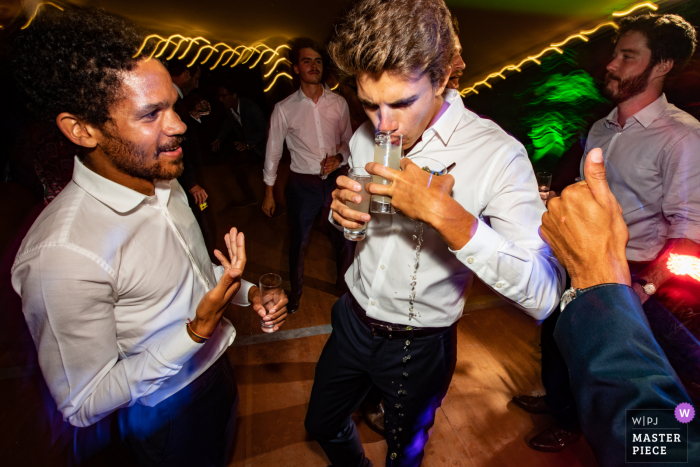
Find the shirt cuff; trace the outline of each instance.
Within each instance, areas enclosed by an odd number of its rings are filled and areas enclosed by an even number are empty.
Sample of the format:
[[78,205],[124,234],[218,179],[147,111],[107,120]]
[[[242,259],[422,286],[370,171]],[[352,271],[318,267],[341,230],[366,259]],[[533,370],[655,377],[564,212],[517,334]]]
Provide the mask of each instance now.
[[673,223],[669,226],[669,230],[667,235],[667,239],[677,238],[681,239],[685,238],[700,244],[700,226],[690,222],[681,222],[679,223]]
[[502,237],[487,225],[480,219],[477,219],[478,223],[476,233],[464,247],[457,251],[450,249],[450,251],[456,255],[457,259],[474,272],[477,273],[487,265],[498,251],[498,247],[501,243]]
[[248,299],[248,295],[251,288],[256,286],[254,284],[244,280],[241,280],[241,286],[239,290],[230,302],[234,304],[242,307],[246,307],[250,305],[250,303]]
[[201,120],[200,118],[196,118],[191,115],[189,116],[201,124]]
[[191,338],[188,334],[185,321],[183,320],[181,326],[177,326],[175,332],[166,339],[163,339],[151,352],[158,361],[165,364],[169,363],[177,370],[193,357],[193,356],[202,346]]

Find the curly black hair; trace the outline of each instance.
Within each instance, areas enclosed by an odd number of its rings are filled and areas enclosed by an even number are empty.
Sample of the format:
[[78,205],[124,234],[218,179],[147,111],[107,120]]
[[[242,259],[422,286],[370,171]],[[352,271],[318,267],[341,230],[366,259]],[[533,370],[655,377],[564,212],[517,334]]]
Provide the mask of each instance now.
[[695,28],[680,16],[672,14],[644,14],[639,16],[626,17],[619,21],[619,27],[615,40],[629,32],[640,32],[646,39],[648,47],[651,51],[650,67],[663,61],[674,60],[674,70],[678,71],[684,68],[694,52],[697,41]]
[[66,7],[64,11],[53,9],[42,9],[28,28],[20,32],[14,40],[12,48],[12,66],[15,79],[25,96],[29,110],[44,122],[54,122],[59,113],[68,112],[87,123],[101,127],[110,120],[110,110],[119,97],[121,86],[120,73],[132,70],[141,58],[150,55],[156,41],[149,41],[150,46],[144,49],[139,57],[134,58],[146,35],[140,28],[125,19],[95,8]]

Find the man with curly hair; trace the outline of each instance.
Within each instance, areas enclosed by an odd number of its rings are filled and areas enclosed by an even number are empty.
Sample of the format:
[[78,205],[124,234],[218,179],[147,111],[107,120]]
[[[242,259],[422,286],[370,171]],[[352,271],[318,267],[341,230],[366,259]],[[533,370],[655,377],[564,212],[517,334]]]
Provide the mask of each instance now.
[[[234,228],[226,236],[229,258],[217,251],[221,266],[211,264],[201,233],[176,178],[183,172],[181,143],[186,127],[173,109],[177,95],[167,70],[158,60],[146,60],[153,49],[146,48],[134,59],[145,35],[130,22],[96,9],[67,8],[63,11],[44,9],[13,43],[13,63],[16,80],[28,99],[28,106],[40,117],[55,124],[64,136],[81,148],[71,182],[39,216],[22,243],[12,269],[12,284],[22,300],[23,311],[37,349],[40,368],[63,419],[76,426],[75,458],[80,463],[101,447],[99,440],[81,441],[108,432],[113,411],[141,466],[224,465],[233,430],[238,399],[235,378],[225,351],[235,338],[235,329],[221,314],[231,301],[264,314],[258,288],[240,278],[246,263],[244,236]],[[270,318],[279,328],[286,315],[284,296]]]
[[[368,184],[367,192],[392,197],[392,204],[404,215],[362,214],[352,207],[360,201],[360,185],[346,177],[339,176],[331,207],[333,221],[341,227],[356,229],[367,222],[367,237],[358,244],[354,261],[345,277],[350,292],[337,301],[332,312],[333,330],[318,362],[306,422],[306,430],[319,442],[334,466],[370,466],[351,416],[373,384],[381,391],[385,404],[386,466],[418,466],[422,461],[429,431],[452,378],[456,362],[456,325],[462,313],[466,296],[475,275],[535,319],[542,319],[558,304],[563,284],[563,270],[537,232],[545,209],[538,195],[535,177],[524,147],[491,121],[482,119],[464,107],[455,89],[444,90],[452,72],[455,38],[450,13],[442,0],[364,0],[356,4],[339,27],[328,49],[339,68],[356,79],[359,97],[369,118],[355,133],[350,144],[353,164],[391,181],[391,185]],[[403,135],[402,171],[395,171],[373,162],[375,130],[397,132]],[[454,169],[448,175],[433,176],[412,160],[423,155]]]

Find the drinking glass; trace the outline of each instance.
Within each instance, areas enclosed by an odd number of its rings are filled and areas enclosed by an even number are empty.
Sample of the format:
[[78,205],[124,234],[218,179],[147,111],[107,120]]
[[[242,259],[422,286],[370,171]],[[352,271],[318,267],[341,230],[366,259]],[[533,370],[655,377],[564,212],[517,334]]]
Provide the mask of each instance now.
[[204,116],[209,115],[211,111],[211,107],[208,101],[204,100],[203,100],[199,102],[198,106],[200,110],[200,116]]
[[[282,278],[278,275],[273,273],[269,273],[264,275],[260,278],[259,285],[262,306],[265,308],[267,314],[269,315],[273,307],[280,301],[282,294]],[[274,325],[271,321],[266,323],[261,316],[260,320],[262,330],[269,333],[273,332]]]
[[[365,187],[366,184],[372,182],[372,176],[364,168],[353,168],[348,171],[348,178],[357,182],[361,185],[361,192],[357,194],[361,195],[361,202],[358,204],[349,202],[348,207],[356,211],[363,213],[369,213],[370,195],[366,192]],[[367,225],[366,223],[355,229],[344,228],[344,235],[346,239],[354,241],[360,241],[364,239],[366,234]]]
[[327,159],[327,158],[336,153],[333,148],[320,148],[320,152],[323,157],[323,158],[320,163],[320,167],[319,176],[320,176],[322,180],[326,180],[329,174],[324,174],[324,165]]
[[552,178],[552,174],[548,172],[537,172],[536,176],[538,187],[541,199],[546,207],[548,199],[551,185]]
[[[375,134],[375,144],[374,161],[387,167],[396,170],[400,170],[400,163],[402,152],[402,135],[395,131],[377,131]],[[377,213],[393,214],[397,211],[391,204],[391,196],[371,195],[370,212]],[[373,175],[373,183],[388,185],[392,182],[377,175]]]

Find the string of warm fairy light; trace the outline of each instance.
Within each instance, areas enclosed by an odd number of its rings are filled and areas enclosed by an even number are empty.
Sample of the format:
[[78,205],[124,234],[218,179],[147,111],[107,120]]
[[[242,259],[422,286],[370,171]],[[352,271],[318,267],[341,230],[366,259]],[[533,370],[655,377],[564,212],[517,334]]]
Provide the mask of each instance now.
[[[234,48],[223,42],[212,45],[210,41],[200,36],[193,38],[175,34],[167,38],[154,34],[146,37],[134,57],[138,57],[151,40],[156,38],[157,42],[151,53],[146,59],[159,58],[164,55],[169,46],[174,46],[171,52],[165,59],[171,60],[185,43],[187,46],[177,59],[184,59],[195,45],[199,47],[193,59],[186,66],[191,67],[201,59],[199,64],[203,65],[210,61],[214,55],[218,53],[218,58],[209,69],[213,70],[220,66],[226,66],[233,61],[230,67],[246,64],[257,54],[257,58],[248,68],[252,69],[259,64],[265,54],[270,53],[269,57],[263,64],[268,65],[280,54],[280,50],[285,48],[289,49],[289,45],[283,44],[274,49],[263,43],[252,46],[241,45]],[[268,79],[276,70],[280,63],[292,63],[287,59],[280,56],[263,77]],[[293,78],[288,73],[278,72],[270,85],[263,91],[268,92],[280,77]]]
[[49,5],[54,7],[60,10],[60,11],[64,11],[64,9],[60,6],[54,3],[50,2],[42,2],[37,5],[33,14],[29,19],[27,23],[19,29],[26,29],[32,22],[36,16],[38,12],[39,8],[45,5]]
[[700,259],[692,256],[682,255],[678,255],[671,253],[667,262],[667,266],[670,272],[677,275],[688,275],[697,280],[700,281]]
[[[491,89],[492,85],[488,81],[496,76],[506,80],[505,72],[514,70],[520,72],[523,65],[530,61],[540,65],[541,63],[538,59],[542,57],[545,53],[552,51],[563,54],[563,50],[559,48],[571,41],[575,39],[583,40],[584,42],[588,42],[588,36],[595,33],[602,28],[607,27],[613,27],[617,29],[618,25],[613,21],[609,21],[598,24],[594,29],[581,31],[568,37],[561,42],[550,44],[550,46],[544,49],[537,55],[528,56],[517,64],[512,64],[504,66],[500,71],[491,73],[484,79],[475,83],[470,87],[465,88],[460,91],[462,98],[471,92],[478,94],[477,87],[484,85]],[[626,16],[639,9],[644,8],[648,8],[655,11],[659,8],[656,4],[649,2],[645,2],[633,6],[629,9],[625,11],[612,13],[612,17],[621,17]]]

